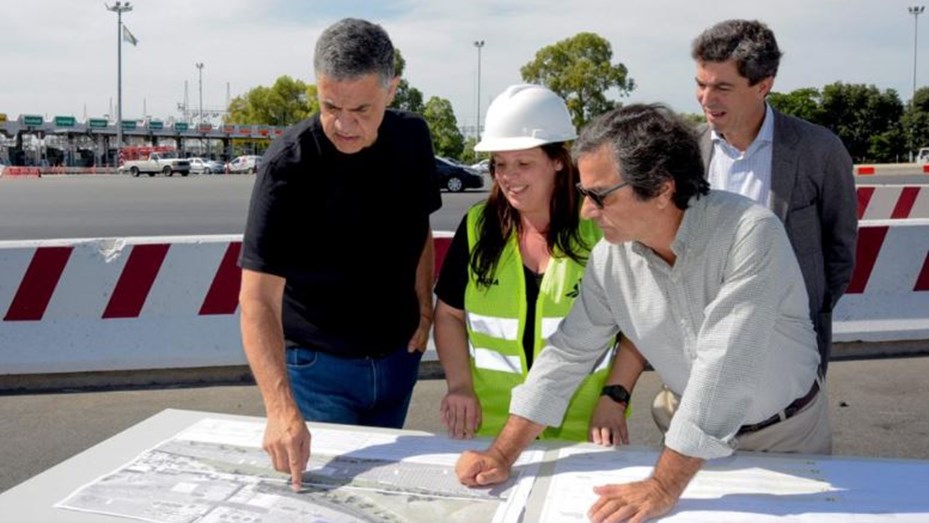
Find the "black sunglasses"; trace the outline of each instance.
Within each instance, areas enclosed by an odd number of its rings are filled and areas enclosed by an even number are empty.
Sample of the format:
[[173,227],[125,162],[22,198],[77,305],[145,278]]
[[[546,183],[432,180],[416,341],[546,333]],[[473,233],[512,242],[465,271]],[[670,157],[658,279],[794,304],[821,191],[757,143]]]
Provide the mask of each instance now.
[[610,194],[630,184],[630,182],[621,182],[621,183],[601,191],[596,191],[583,188],[581,184],[577,182],[576,187],[580,194],[585,197],[588,198],[600,209],[604,209],[604,199]]

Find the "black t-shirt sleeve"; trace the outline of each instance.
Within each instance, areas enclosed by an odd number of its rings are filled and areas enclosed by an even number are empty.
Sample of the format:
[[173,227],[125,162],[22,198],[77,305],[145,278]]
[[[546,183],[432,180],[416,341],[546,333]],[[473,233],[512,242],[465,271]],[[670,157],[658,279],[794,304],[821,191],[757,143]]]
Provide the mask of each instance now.
[[424,120],[417,118],[413,121],[417,122],[421,132],[424,136],[422,143],[424,144],[417,153],[419,158],[418,162],[422,166],[420,174],[423,178],[421,181],[421,185],[423,192],[421,201],[423,202],[425,214],[428,215],[441,208],[442,204],[441,196],[439,192],[439,188],[436,182],[436,168],[431,136],[429,129]]
[[262,165],[256,177],[252,192],[239,260],[239,264],[242,268],[285,277],[284,254],[280,246],[287,245],[284,235],[288,229],[286,216],[284,214],[287,207],[281,199],[286,198],[285,183],[280,173],[276,171],[276,162],[266,162]]
[[462,220],[455,234],[444,259],[435,291],[437,297],[451,307],[464,310],[465,292],[468,283],[468,264],[470,260],[470,254],[468,246],[467,214]]

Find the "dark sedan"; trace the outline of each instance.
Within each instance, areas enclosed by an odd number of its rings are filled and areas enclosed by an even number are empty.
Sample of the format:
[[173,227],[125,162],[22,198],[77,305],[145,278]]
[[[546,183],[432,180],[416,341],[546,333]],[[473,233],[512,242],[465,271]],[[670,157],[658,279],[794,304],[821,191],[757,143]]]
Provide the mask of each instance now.
[[459,192],[469,188],[476,189],[484,187],[484,179],[482,175],[472,168],[461,165],[442,157],[436,157],[436,175],[437,183],[441,189],[447,190],[451,192]]

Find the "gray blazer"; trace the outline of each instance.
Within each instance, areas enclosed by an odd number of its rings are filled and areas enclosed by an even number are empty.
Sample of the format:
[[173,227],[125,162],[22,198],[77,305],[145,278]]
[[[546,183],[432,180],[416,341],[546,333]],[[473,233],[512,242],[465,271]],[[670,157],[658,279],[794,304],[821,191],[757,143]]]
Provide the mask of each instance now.
[[[810,314],[817,334],[823,376],[827,367],[831,348],[833,308],[848,286],[854,265],[857,234],[857,199],[851,158],[838,137],[826,128],[774,111],[774,131],[772,160],[770,208],[783,222],[799,262],[810,300]],[[714,150],[709,127],[705,125],[699,129],[700,144],[706,170],[710,164]]]

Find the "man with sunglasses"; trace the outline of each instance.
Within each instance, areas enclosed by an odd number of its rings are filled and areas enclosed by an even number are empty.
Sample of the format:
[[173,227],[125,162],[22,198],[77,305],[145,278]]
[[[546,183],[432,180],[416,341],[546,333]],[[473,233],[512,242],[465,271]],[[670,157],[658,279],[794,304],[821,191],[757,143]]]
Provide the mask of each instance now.
[[652,475],[641,482],[594,487],[599,497],[588,513],[592,521],[654,518],[670,511],[705,460],[729,456],[735,449],[782,452],[827,453],[832,451],[827,402],[816,375],[819,357],[802,275],[782,224],[773,213],[740,195],[710,190],[704,176],[699,147],[690,127],[661,105],[631,105],[608,112],[585,128],[573,149],[580,172],[580,191],[585,197],[581,215],[597,222],[605,237],[591,253],[578,299],[527,376],[526,383],[514,390],[507,423],[487,451],[463,453],[455,469],[465,485],[478,486],[502,482],[521,451],[548,425],[559,424],[569,397],[607,341],[621,331],[638,349],[623,344],[614,366],[619,369],[617,385],[631,392],[647,361],[681,399],[665,433],[664,446]]

